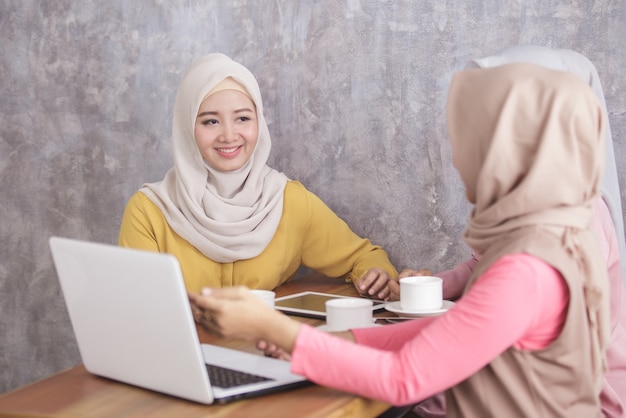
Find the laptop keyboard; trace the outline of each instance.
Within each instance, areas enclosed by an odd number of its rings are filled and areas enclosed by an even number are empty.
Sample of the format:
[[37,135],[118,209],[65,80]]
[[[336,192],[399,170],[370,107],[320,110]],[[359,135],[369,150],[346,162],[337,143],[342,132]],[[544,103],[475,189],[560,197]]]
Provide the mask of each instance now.
[[205,364],[210,378],[211,384],[218,387],[225,388],[229,388],[254,383],[271,380],[272,379],[252,374],[218,366],[209,364]]

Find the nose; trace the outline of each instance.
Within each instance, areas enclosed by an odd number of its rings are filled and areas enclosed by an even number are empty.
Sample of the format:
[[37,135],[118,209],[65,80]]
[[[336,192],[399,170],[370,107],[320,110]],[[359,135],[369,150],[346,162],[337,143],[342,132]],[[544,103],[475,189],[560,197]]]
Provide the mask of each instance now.
[[222,135],[225,142],[229,142],[235,140],[237,136],[237,132],[234,123],[231,122],[227,122],[223,124],[223,128]]

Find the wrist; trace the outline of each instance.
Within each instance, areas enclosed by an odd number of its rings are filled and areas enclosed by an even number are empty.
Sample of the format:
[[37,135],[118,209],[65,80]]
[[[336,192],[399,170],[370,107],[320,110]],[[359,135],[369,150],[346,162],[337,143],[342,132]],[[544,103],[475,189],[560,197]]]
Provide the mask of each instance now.
[[296,340],[302,324],[277,311],[274,311],[272,317],[269,318],[262,332],[261,339],[272,342],[282,349],[289,353],[291,353],[295,345]]

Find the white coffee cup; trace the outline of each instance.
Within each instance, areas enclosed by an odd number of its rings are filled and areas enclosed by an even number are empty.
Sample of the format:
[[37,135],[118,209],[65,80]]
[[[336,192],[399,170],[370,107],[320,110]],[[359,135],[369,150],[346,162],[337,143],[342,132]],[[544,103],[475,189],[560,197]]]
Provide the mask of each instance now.
[[262,300],[269,306],[273,308],[275,307],[275,292],[270,290],[269,290],[253,289],[255,290],[251,290],[251,292]]
[[403,310],[412,311],[423,311],[440,309],[443,305],[442,290],[442,278],[431,276],[412,276],[400,279],[400,305]]
[[372,300],[357,298],[339,298],[329,300],[325,302],[326,312],[326,327],[327,331],[344,331],[350,329],[372,326],[373,322],[373,315],[372,310],[373,304]]

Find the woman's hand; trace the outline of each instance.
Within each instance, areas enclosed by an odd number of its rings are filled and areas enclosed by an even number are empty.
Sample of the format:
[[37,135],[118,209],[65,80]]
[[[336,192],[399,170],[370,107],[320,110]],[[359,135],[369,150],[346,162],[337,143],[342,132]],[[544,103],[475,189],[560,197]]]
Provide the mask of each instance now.
[[244,287],[233,287],[221,289],[202,289],[201,295],[189,293],[189,297],[196,321],[209,331],[220,336],[248,339],[255,339],[262,330],[264,318],[270,316],[270,309]]
[[392,280],[389,284],[390,295],[389,300],[396,301],[400,300],[400,288],[399,279],[404,277],[417,276],[428,276],[433,275],[431,271],[427,269],[416,270],[410,269],[406,269],[399,273],[398,281]]
[[[291,360],[291,355],[276,345],[263,340],[259,340],[256,345],[257,349],[263,351],[266,356],[271,357],[282,360],[289,361]],[[354,335],[349,331],[343,331],[339,332],[330,332],[330,334],[336,337],[342,338],[346,340],[351,342],[355,342]]]
[[264,340],[270,342],[287,353],[291,352],[300,328],[300,324],[268,306],[259,298],[254,295],[244,286],[225,288],[203,288],[200,294],[188,293],[195,320],[211,333],[224,337],[245,339],[255,341]]
[[395,281],[390,278],[387,272],[378,268],[371,268],[353,284],[361,296],[364,296],[382,300],[388,300],[390,295],[389,283]]
[[257,349],[264,352],[265,356],[271,357],[282,360],[289,361],[291,360],[291,355],[280,348],[274,344],[268,342],[264,340],[259,340],[256,344]]

